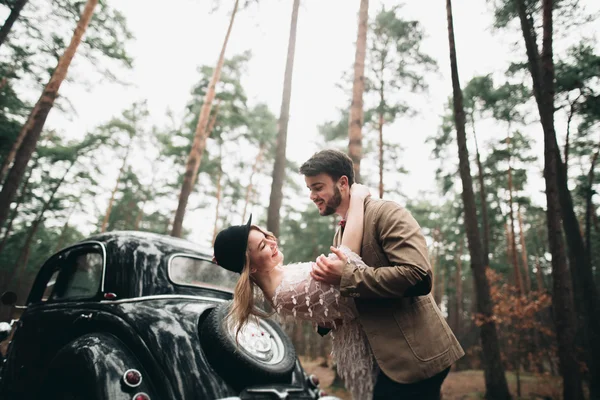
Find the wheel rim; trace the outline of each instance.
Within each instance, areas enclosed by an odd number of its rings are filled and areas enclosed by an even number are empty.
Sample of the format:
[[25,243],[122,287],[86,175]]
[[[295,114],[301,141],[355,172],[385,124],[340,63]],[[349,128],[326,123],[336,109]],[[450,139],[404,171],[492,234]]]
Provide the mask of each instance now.
[[[242,329],[237,337],[237,341],[240,348],[258,361],[268,365],[276,364],[282,361],[284,357],[285,348],[281,339],[275,330],[263,320],[254,321],[250,319]],[[228,323],[227,333],[235,343],[236,337],[236,326],[232,323]]]

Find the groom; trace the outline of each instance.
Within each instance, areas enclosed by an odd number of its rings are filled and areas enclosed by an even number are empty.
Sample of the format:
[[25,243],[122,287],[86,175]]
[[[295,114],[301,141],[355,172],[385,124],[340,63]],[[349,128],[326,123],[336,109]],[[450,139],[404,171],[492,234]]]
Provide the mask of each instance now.
[[[439,399],[441,386],[453,363],[465,354],[442,315],[431,294],[432,282],[432,271],[429,263],[426,243],[418,224],[409,212],[394,202],[367,198],[365,202],[364,231],[361,250],[361,256],[368,268],[358,268],[338,260],[320,258],[312,272],[314,279],[334,285],[339,285],[342,296],[354,298],[359,314],[359,319],[367,336],[380,371],[374,389],[373,399]],[[353,163],[347,155],[337,150],[324,150],[315,154],[300,167],[300,173],[304,175],[311,199],[317,207],[321,216],[337,214],[343,218],[334,238],[334,246],[339,246],[344,229],[346,213],[349,207],[350,187],[354,182]]]

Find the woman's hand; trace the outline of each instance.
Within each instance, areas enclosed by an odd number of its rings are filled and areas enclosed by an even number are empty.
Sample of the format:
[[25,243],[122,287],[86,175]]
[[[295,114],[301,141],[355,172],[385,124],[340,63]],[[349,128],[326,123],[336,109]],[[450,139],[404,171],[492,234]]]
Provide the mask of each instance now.
[[364,185],[356,183],[354,183],[351,187],[350,193],[352,197],[356,197],[360,198],[364,200],[365,199],[371,195],[368,187]]

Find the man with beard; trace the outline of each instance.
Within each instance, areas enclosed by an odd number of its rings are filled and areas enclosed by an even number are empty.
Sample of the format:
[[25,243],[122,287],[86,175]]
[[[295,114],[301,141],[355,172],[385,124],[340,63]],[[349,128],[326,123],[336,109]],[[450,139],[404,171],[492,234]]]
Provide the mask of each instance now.
[[[366,333],[379,370],[372,399],[439,399],[441,386],[453,363],[465,354],[442,315],[431,294],[433,278],[425,239],[417,222],[408,211],[392,201],[367,198],[364,204],[364,230],[360,255],[367,267],[359,268],[347,263],[322,256],[318,258],[311,275],[316,280],[340,286],[341,295],[354,298],[362,327]],[[354,182],[353,163],[347,155],[337,150],[323,150],[315,154],[300,167],[300,173],[304,175],[311,199],[317,207],[321,216],[338,214],[342,219],[333,241],[336,248],[341,243],[350,196],[350,188]],[[325,335],[329,330],[319,326],[319,333]]]

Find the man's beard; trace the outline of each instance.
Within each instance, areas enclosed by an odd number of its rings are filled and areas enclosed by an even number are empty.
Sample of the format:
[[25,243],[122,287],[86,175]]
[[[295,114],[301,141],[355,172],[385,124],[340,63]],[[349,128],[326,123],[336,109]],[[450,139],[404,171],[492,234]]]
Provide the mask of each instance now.
[[337,187],[338,186],[334,186],[334,193],[333,197],[329,200],[327,202],[325,205],[325,209],[321,212],[320,213],[321,216],[327,216],[331,215],[335,213],[337,208],[339,207],[342,201],[342,198],[341,193]]

